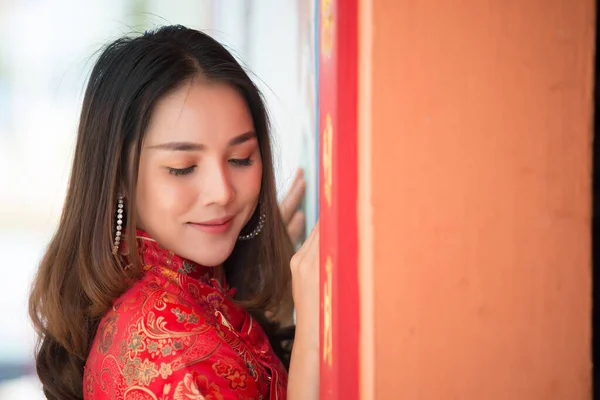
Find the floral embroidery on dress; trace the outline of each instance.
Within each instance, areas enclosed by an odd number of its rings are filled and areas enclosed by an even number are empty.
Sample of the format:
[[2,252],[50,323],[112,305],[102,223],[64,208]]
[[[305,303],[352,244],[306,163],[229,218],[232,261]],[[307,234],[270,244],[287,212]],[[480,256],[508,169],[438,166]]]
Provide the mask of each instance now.
[[86,389],[86,395],[91,396],[93,396],[94,392],[94,374],[84,371],[84,380],[85,384],[84,385]]
[[248,375],[246,373],[242,372],[238,369],[235,369],[233,373],[232,373],[225,377],[231,382],[229,384],[231,389],[235,390],[239,388],[243,388],[242,389],[246,387],[246,380],[248,379]]
[[196,272],[197,269],[196,268],[195,264],[189,262],[185,260],[182,263],[182,267],[178,269],[177,273],[178,272],[184,274],[188,274],[192,272]]
[[[267,336],[246,311],[232,300],[236,290],[215,279],[214,270],[182,259],[160,246],[145,233],[137,231],[140,260],[143,264],[144,276],[119,298],[100,323],[84,371],[84,398],[96,400],[170,400],[275,399],[282,400],[286,399],[287,373],[271,348]],[[127,244],[122,255],[127,263]]]
[[133,332],[130,338],[128,345],[128,347],[132,352],[137,353],[140,348],[144,347],[143,342],[144,336],[139,334],[138,332]]
[[230,372],[232,368],[230,364],[224,360],[222,359],[217,361],[217,362],[213,364],[213,369],[217,375],[222,376],[227,376]]
[[123,375],[128,386],[132,385],[138,381],[140,372],[139,367],[141,363],[141,359],[137,357],[132,360],[128,360],[123,371]]
[[224,303],[224,298],[219,292],[214,292],[207,295],[201,297],[204,307],[207,313],[213,314],[217,311],[222,314],[225,318],[229,319],[228,314],[228,307]]
[[220,392],[219,386],[210,382],[206,376],[188,373],[180,383],[176,387],[174,400],[223,400],[223,396]]
[[98,332],[99,337],[98,340],[98,351],[103,354],[107,353],[112,345],[114,337],[117,331],[117,323],[119,315],[114,312],[110,312]]
[[170,376],[173,372],[171,368],[171,364],[169,364],[161,363],[159,371],[159,373],[163,379],[165,379]]

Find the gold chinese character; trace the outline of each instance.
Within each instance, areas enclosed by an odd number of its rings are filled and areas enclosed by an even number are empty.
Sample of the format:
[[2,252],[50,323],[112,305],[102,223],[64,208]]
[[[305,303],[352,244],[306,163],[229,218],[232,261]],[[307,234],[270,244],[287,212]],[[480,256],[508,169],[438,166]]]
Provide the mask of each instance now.
[[324,315],[323,328],[323,359],[331,368],[332,364],[332,291],[332,264],[331,257],[328,255],[325,266],[326,270],[326,280],[323,289],[324,293],[323,298]]
[[321,0],[321,52],[324,57],[330,57],[331,55],[333,46],[334,28],[333,1],[331,0]]
[[330,114],[327,112],[325,122],[325,127],[323,131],[322,138],[323,153],[322,154],[323,171],[324,175],[323,188],[326,201],[328,206],[331,206],[332,194],[332,170],[333,164],[332,160],[333,146],[333,135],[332,120]]

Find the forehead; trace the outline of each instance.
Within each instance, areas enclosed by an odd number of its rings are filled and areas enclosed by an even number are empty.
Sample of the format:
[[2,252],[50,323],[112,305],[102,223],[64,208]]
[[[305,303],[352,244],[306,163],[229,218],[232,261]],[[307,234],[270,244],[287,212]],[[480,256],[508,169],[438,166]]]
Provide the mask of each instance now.
[[187,141],[199,143],[209,146],[223,144],[238,135],[254,130],[252,118],[245,101],[241,94],[229,84],[209,82],[198,79],[194,79],[178,88],[158,101],[153,111],[148,129],[145,136],[146,145],[152,146],[171,141]]

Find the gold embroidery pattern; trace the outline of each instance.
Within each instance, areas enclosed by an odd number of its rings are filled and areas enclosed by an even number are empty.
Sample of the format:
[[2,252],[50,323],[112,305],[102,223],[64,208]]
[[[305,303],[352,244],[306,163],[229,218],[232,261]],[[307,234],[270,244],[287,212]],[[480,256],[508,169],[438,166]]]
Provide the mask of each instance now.
[[144,278],[138,281],[116,302],[100,323],[84,372],[84,398],[98,400],[188,400],[192,399],[219,400],[228,398],[261,399],[282,398],[287,384],[286,371],[273,352],[263,331],[257,326],[253,328],[252,318],[244,309],[233,302],[229,291],[204,277],[203,267],[185,263],[158,248],[150,248],[144,255],[153,261],[146,266]]

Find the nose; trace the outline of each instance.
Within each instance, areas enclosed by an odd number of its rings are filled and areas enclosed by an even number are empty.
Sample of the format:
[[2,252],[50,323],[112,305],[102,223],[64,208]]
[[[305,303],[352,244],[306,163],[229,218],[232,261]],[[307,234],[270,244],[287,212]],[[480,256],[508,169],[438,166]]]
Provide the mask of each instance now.
[[205,205],[215,204],[222,205],[226,205],[233,199],[234,192],[225,168],[221,165],[215,163],[207,167],[206,178],[203,183],[204,201]]

